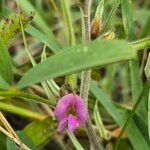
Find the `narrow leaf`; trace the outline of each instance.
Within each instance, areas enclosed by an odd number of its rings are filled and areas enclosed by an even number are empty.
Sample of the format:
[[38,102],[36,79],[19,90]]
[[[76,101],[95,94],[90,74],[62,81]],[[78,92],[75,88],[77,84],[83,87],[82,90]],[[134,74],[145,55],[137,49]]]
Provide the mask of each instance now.
[[145,73],[146,77],[150,79],[150,53],[148,57],[147,63],[144,70],[145,70]]
[[6,87],[7,89],[7,87],[6,83],[4,83],[5,80],[7,83],[11,83],[13,78],[12,68],[12,64],[10,56],[6,47],[3,41],[0,39],[0,68],[1,82],[3,77],[3,79],[4,79],[3,83]]
[[[125,33],[128,40],[131,41],[135,40],[136,37],[135,32],[133,19],[132,12],[132,7],[131,3],[132,4],[130,0],[122,0],[121,3],[122,12],[123,22]],[[142,82],[140,78],[140,74],[138,61],[133,60],[132,62],[131,60],[129,64],[130,68],[131,83],[132,97],[134,104],[136,99],[137,100],[138,97],[140,92],[141,92],[142,88]]]
[[150,137],[150,92],[149,90],[148,101],[148,127],[149,139]]
[[102,139],[107,139],[107,133],[102,121],[98,108],[98,106],[97,102],[96,102],[94,110],[94,118],[97,128],[98,126],[99,133]]
[[112,8],[110,13],[106,21],[103,26],[103,32],[106,32],[108,30],[111,23],[113,17],[119,5],[121,0],[114,0]]
[[59,47],[54,43],[53,42],[48,36],[44,34],[34,27],[30,25],[28,25],[26,29],[25,30],[25,31],[37,39],[41,42],[46,44],[54,53],[58,52],[60,49],[60,47]]
[[74,145],[77,150],[84,150],[84,149],[77,139],[76,138],[74,134],[73,133],[69,133],[68,131],[68,135]]
[[[96,98],[108,112],[117,123],[117,124],[122,125],[124,124],[124,117],[121,112],[117,109],[116,108],[108,97],[109,96],[106,96],[104,92],[98,87],[94,81],[91,81],[90,91],[91,91]],[[149,147],[143,136],[137,127],[133,120],[132,119],[129,123],[127,128],[126,131],[130,141],[135,150],[139,150],[143,149],[145,150],[149,150]]]
[[18,84],[20,88],[36,83],[50,79],[58,77],[75,72],[83,70],[89,68],[97,66],[103,66],[108,64],[127,60],[136,58],[135,57],[135,51],[131,45],[124,41],[113,40],[107,41],[101,40],[97,40],[87,44],[73,47],[68,50],[63,51],[52,56],[48,58],[44,61],[33,68],[24,76]]
[[8,89],[10,87],[8,83],[3,79],[1,75],[0,76],[0,89]]

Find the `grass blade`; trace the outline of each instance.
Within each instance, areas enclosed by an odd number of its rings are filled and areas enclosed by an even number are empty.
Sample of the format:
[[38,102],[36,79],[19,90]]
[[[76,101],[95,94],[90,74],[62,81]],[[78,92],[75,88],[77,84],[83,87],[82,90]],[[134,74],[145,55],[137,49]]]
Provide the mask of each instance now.
[[115,146],[114,150],[117,150],[119,144],[121,139],[121,137],[128,125],[131,119],[135,113],[135,112],[141,101],[144,95],[144,94],[148,92],[150,87],[150,83],[148,82],[147,82],[144,87],[142,91],[139,96],[139,97],[136,102],[132,110],[129,114],[120,132]]
[[[96,84],[96,82],[92,81],[91,82],[90,90],[96,98],[102,105],[112,117],[117,123],[118,124],[122,126],[124,123],[124,118],[120,111],[117,109],[116,108],[111,101],[104,93]],[[127,134],[132,145],[135,150],[139,150],[143,149],[145,150],[149,150],[149,147],[143,136],[137,127],[133,120],[131,120],[128,125],[128,128],[126,130]]]
[[104,23],[102,31],[104,32],[108,32],[106,31],[108,30],[111,23],[111,21],[119,5],[121,0],[114,0],[114,2],[110,13],[105,23]]
[[13,79],[12,64],[10,56],[8,52],[8,48],[7,50],[6,46],[2,40],[0,38],[0,73],[2,77],[6,82],[11,84]]

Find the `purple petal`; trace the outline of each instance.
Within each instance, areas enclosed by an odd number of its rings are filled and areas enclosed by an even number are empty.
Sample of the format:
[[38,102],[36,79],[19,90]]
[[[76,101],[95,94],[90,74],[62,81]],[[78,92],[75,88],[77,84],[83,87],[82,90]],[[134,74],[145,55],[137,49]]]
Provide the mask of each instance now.
[[68,131],[71,133],[73,133],[77,125],[77,120],[74,116],[70,114],[68,118]]
[[69,119],[67,117],[61,120],[57,129],[58,133],[59,132],[63,131],[66,125],[66,121]]
[[77,121],[79,124],[80,126],[81,124],[81,126],[85,124],[85,122],[87,119],[87,108],[85,102],[80,96],[76,95],[74,95],[74,106],[76,111]]
[[68,116],[67,112],[69,107],[71,107],[73,104],[73,94],[71,93],[72,94],[68,94],[62,97],[58,102],[56,107],[54,111],[54,114],[57,120],[59,121]]

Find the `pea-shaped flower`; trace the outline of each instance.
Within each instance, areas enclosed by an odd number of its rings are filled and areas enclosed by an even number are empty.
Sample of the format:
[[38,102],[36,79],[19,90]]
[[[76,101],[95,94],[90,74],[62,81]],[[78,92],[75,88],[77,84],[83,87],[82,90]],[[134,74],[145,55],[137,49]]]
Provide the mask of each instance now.
[[71,93],[62,97],[58,102],[56,107],[54,111],[54,114],[56,118],[59,122],[59,125],[57,129],[59,132],[63,131],[66,126],[68,125],[68,131],[72,133],[75,129],[77,125],[83,126],[84,125],[87,118],[87,109],[84,100],[79,96],[72,93]]

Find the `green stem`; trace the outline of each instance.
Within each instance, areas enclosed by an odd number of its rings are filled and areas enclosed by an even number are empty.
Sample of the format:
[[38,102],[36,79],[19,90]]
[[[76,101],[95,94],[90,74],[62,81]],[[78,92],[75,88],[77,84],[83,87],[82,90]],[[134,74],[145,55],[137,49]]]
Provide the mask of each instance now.
[[136,102],[134,106],[133,107],[133,108],[129,114],[123,126],[121,131],[120,132],[117,140],[115,146],[114,150],[117,150],[118,147],[121,139],[121,137],[123,134],[129,123],[131,119],[135,113],[135,112],[137,109],[139,105],[142,100],[142,99],[146,92],[147,93],[149,90],[150,86],[150,82],[148,80],[145,84],[145,85],[143,89]]
[[68,135],[72,142],[75,146],[77,150],[84,150],[84,149],[78,141],[73,133],[71,133],[67,132]]
[[34,95],[33,95],[23,92],[16,90],[10,90],[6,91],[0,91],[0,96],[9,97],[9,96],[14,97],[28,99],[33,100],[37,102],[48,104],[49,106],[54,107],[55,103],[52,101],[50,101],[44,98]]
[[69,45],[73,46],[74,44],[75,46],[75,38],[73,26],[72,21],[70,9],[69,6],[70,8],[70,2],[67,0],[61,0],[61,3],[64,17],[65,21],[66,21],[68,33]]
[[150,46],[150,37],[145,38],[141,39],[131,42],[131,43],[136,50],[141,50],[147,48],[149,48]]
[[46,116],[38,113],[34,111],[27,109],[18,107],[11,104],[7,104],[2,102],[0,102],[0,110],[6,111],[11,113],[16,114],[23,117],[27,117],[32,119],[39,120],[39,121],[44,119],[45,117],[46,119]]

